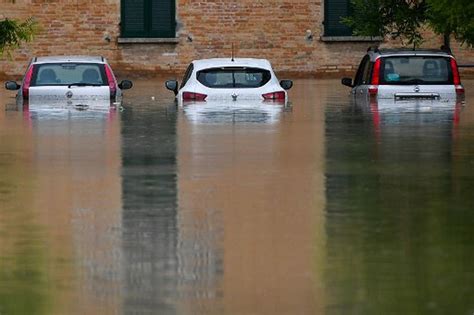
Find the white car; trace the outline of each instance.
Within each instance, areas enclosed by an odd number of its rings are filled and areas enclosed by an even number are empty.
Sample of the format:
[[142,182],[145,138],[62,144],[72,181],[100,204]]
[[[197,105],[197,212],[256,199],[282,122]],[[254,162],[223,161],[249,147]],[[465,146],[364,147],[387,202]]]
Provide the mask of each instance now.
[[273,70],[269,61],[264,59],[242,58],[216,58],[210,59],[195,60],[189,65],[179,86],[177,80],[172,80],[166,81],[166,87],[175,93],[179,106],[191,102],[214,101],[225,102],[229,101],[232,102],[241,100],[270,101],[277,101],[286,103],[288,100],[287,90],[291,88],[293,84],[291,80],[283,80],[279,82]]
[[117,83],[116,79],[110,66],[105,58],[98,56],[52,56],[48,57],[36,57],[31,60],[24,77],[21,85],[14,81],[6,81],[5,88],[9,90],[20,90],[17,94],[17,103],[25,105],[25,101],[29,103],[41,104],[43,102],[46,104],[52,101],[68,103],[81,101],[81,104],[85,104],[89,101],[93,102],[105,100],[111,103],[120,102],[122,98],[122,90],[131,88],[133,84],[128,80]]

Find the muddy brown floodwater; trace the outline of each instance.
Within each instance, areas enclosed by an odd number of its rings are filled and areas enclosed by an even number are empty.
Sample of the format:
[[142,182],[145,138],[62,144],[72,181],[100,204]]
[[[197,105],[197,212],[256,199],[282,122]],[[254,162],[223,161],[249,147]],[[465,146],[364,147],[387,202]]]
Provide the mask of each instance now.
[[474,127],[474,81],[464,80],[467,103],[444,103],[442,109],[422,101],[399,108],[384,104],[361,104],[351,101],[348,90],[336,80],[296,80],[290,94],[291,108],[204,110],[198,107],[176,108],[171,93],[164,88],[164,79],[135,80],[133,89],[126,92],[123,111],[37,109],[18,110],[11,92],[0,90],[0,314],[236,314],[329,314],[473,314],[474,310]]

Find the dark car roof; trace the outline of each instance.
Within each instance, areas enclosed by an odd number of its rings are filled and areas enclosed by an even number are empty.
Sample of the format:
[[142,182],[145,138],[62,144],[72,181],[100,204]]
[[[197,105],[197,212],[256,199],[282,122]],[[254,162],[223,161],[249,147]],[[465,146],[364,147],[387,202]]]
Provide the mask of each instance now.
[[367,53],[370,57],[370,59],[373,63],[377,59],[381,57],[400,56],[430,56],[447,57],[454,58],[452,54],[444,50],[438,49],[417,49],[417,50],[405,48],[385,49],[369,48]]
[[[424,54],[448,56],[452,55],[446,51],[438,49],[415,49],[417,50],[409,49],[380,49],[378,52],[382,56],[387,55],[405,55],[410,54],[416,55],[420,54],[420,55]],[[374,51],[376,54],[377,52],[378,51]]]

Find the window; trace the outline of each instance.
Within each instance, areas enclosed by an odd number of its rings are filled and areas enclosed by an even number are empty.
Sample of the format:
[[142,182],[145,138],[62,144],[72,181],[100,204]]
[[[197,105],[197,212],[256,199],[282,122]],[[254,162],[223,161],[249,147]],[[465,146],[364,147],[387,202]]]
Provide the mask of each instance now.
[[382,59],[381,70],[381,84],[395,84],[399,85],[426,84],[451,84],[453,82],[449,58],[442,57],[420,56],[401,56],[399,57],[387,57]]
[[108,85],[105,70],[103,64],[81,63],[52,63],[50,64],[40,64],[35,66],[31,84],[31,86],[63,85],[67,85],[81,83],[93,85]]
[[357,71],[354,83],[357,87],[357,85],[368,84],[370,79],[370,69],[371,67],[370,58],[367,54],[361,62]]
[[350,4],[350,0],[325,0],[324,5],[324,15],[325,13],[324,22],[324,36],[352,36],[352,29],[341,22],[341,18],[350,15],[351,11]]
[[228,67],[226,68],[213,68],[199,71],[197,74],[197,80],[202,84],[210,88],[257,88],[266,84],[271,78],[271,74],[268,70],[256,68],[232,67],[233,68]]
[[173,38],[176,36],[175,31],[176,24],[175,15],[175,0],[121,0],[121,37],[140,38]]
[[185,73],[181,84],[180,89],[185,86],[185,85],[190,78],[194,68],[194,65],[191,63],[188,67]]

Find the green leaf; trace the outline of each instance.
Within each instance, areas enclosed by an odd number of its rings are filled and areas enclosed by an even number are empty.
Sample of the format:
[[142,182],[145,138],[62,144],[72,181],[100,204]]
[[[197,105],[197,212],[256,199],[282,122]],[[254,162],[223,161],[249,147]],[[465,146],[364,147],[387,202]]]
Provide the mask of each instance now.
[[23,42],[29,42],[33,40],[34,36],[38,33],[39,29],[38,24],[33,18],[29,18],[23,22],[16,20],[6,18],[8,19],[0,20],[0,58],[5,52],[11,57],[12,50],[19,48]]

